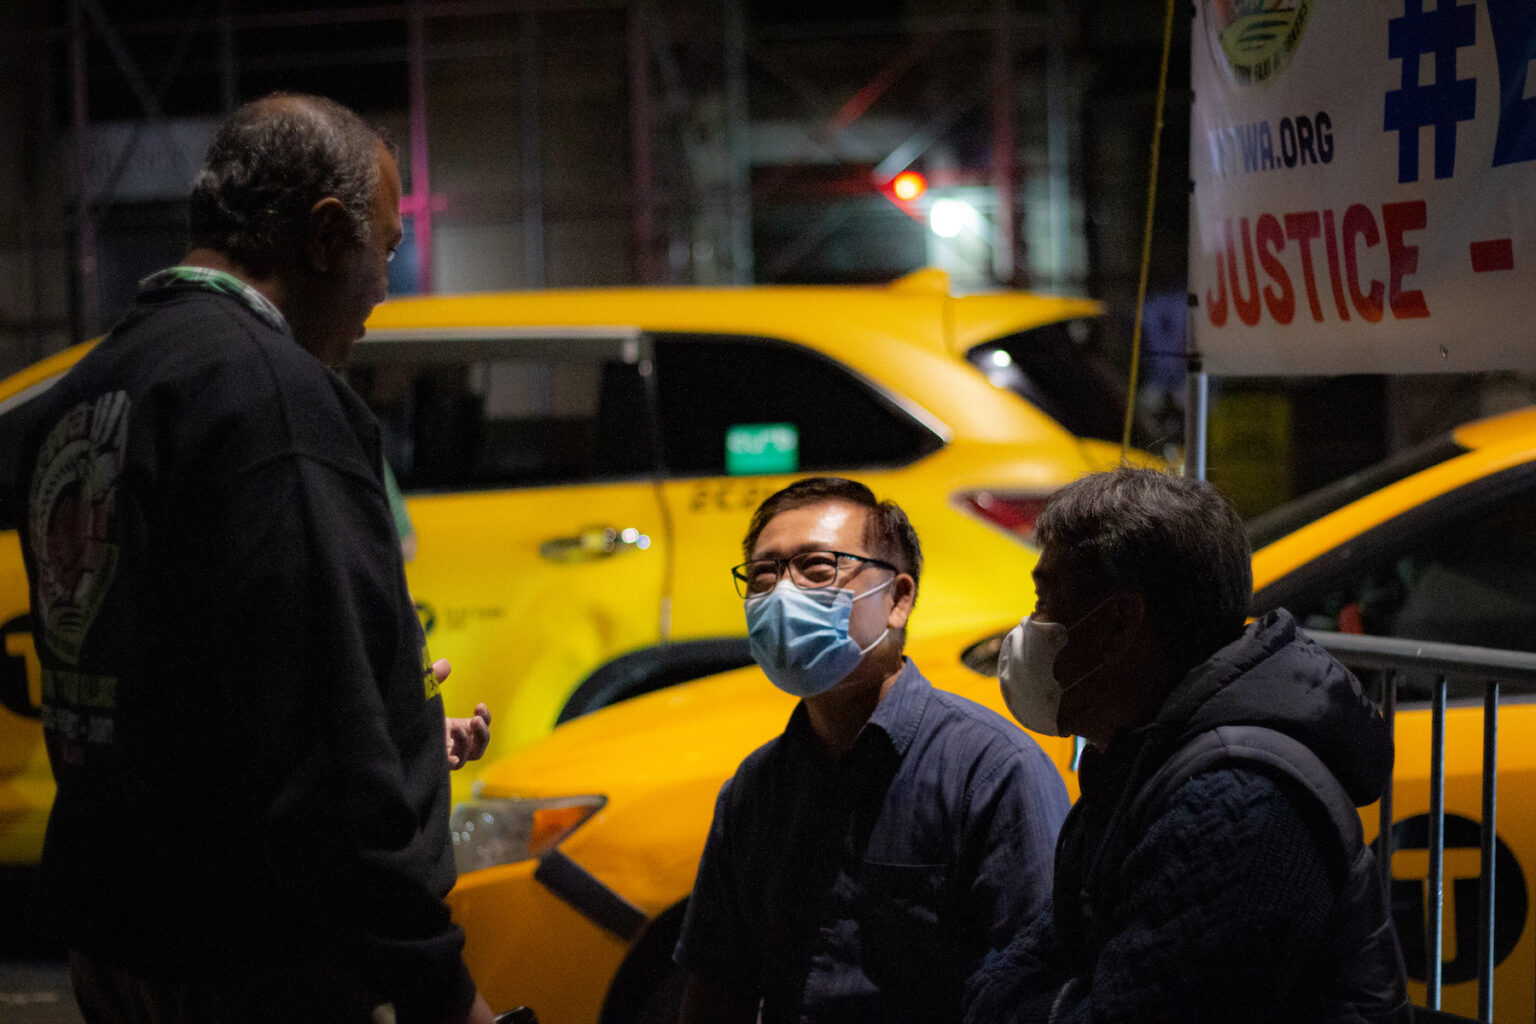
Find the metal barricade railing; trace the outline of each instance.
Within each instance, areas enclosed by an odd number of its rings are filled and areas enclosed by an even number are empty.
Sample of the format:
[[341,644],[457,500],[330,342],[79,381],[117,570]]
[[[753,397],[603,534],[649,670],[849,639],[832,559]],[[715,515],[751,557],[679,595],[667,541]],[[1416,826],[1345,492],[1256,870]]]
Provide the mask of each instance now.
[[[1356,672],[1379,672],[1382,682],[1380,702],[1383,715],[1395,729],[1399,678],[1408,675],[1433,676],[1430,694],[1431,733],[1429,779],[1429,891],[1425,931],[1426,1007],[1440,1010],[1443,951],[1445,809],[1445,725],[1449,679],[1466,680],[1483,684],[1483,747],[1478,925],[1478,1020],[1493,1021],[1494,928],[1497,803],[1497,747],[1501,686],[1507,683],[1536,687],[1536,654],[1450,644],[1308,630],[1309,635]],[[1384,887],[1389,883],[1392,854],[1393,792],[1390,782],[1380,804],[1379,858]]]

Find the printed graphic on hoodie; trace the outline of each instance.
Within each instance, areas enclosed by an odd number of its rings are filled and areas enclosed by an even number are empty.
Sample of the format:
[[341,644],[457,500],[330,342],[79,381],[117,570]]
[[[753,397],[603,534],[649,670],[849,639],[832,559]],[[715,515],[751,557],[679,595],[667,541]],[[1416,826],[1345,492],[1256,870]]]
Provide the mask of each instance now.
[[29,530],[37,564],[37,601],[42,635],[50,651],[67,664],[78,664],[80,651],[115,575],[119,554],[115,525],[115,497],[123,465],[130,403],[125,392],[115,391],[72,408],[50,432],[40,451],[30,494]]

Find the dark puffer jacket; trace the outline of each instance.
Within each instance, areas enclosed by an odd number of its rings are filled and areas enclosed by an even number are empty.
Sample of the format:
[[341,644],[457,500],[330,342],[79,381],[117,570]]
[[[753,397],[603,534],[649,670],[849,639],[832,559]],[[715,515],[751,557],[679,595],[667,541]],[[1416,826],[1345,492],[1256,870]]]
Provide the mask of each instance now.
[[1310,748],[1359,807],[1377,800],[1390,776],[1394,754],[1389,730],[1347,669],[1299,632],[1288,612],[1269,613],[1179,682],[1152,724],[1117,738],[1106,751],[1086,750],[1080,768],[1082,796],[1069,815],[1058,845],[1052,910],[991,958],[968,986],[968,1022],[1235,1022],[1405,1022],[1410,1019],[1402,959],[1378,887],[1352,886],[1345,839],[1318,797],[1287,773],[1238,760],[1189,777],[1156,809],[1142,805],[1141,793],[1161,767],[1191,741],[1221,726],[1263,726]]

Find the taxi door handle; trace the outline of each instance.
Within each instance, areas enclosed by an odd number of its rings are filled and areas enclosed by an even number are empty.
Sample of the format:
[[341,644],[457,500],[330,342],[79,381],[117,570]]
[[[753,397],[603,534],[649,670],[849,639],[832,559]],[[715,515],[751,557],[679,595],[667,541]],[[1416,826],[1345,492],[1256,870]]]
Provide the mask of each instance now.
[[646,550],[651,544],[650,538],[635,528],[620,528],[609,526],[592,526],[574,535],[552,538],[541,543],[539,550],[544,559],[559,563],[578,563],[608,558],[625,551]]

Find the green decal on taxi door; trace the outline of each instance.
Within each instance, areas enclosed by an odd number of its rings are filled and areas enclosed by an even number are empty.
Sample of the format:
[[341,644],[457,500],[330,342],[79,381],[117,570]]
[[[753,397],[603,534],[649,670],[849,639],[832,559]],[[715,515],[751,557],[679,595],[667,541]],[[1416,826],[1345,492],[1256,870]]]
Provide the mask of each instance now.
[[728,427],[726,433],[726,470],[728,475],[741,475],[795,472],[798,468],[798,429],[793,423],[767,423],[763,424],[736,424]]

